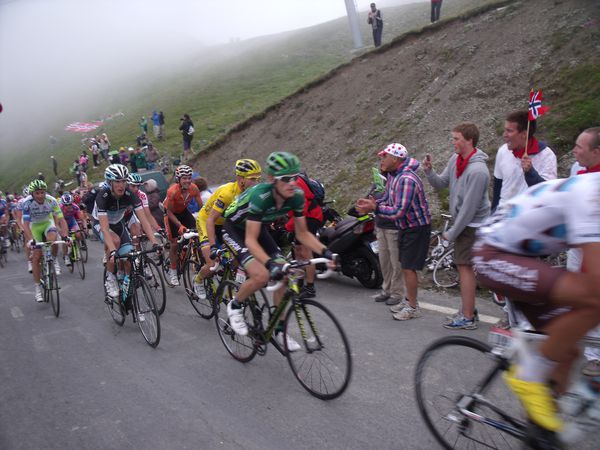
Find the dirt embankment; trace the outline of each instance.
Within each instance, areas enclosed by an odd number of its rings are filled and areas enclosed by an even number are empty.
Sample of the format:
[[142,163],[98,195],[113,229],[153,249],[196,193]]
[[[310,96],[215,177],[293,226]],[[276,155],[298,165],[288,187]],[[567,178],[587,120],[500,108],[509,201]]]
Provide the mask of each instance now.
[[[492,156],[502,142],[500,132],[507,112],[526,108],[529,88],[545,89],[544,96],[549,105],[562,88],[557,80],[561,70],[600,59],[600,45],[596,38],[600,24],[600,3],[595,0],[529,0],[504,2],[502,6],[436,25],[399,38],[376,51],[362,55],[310,87],[289,97],[260,116],[240,125],[194,163],[206,174],[221,178],[208,180],[213,183],[226,181],[235,160],[240,157],[252,157],[262,162],[272,150],[285,150],[298,154],[309,173],[325,182],[329,193],[344,203],[362,193],[369,180],[368,167],[376,164],[376,152],[390,142],[402,142],[417,159],[430,152],[434,158],[434,166],[441,170],[451,153],[450,130],[459,122],[472,121],[479,126],[481,134],[479,146]],[[540,137],[545,137],[544,117],[538,123]],[[562,158],[561,170],[564,174],[570,158]],[[430,196],[435,209],[438,197]]]

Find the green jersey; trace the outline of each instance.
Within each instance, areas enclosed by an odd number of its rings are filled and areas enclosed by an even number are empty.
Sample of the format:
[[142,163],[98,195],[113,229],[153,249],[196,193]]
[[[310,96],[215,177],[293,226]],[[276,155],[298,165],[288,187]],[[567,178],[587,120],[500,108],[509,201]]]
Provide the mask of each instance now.
[[301,188],[296,188],[295,194],[291,198],[287,198],[279,210],[276,205],[273,190],[273,184],[269,183],[262,183],[256,185],[240,194],[230,205],[226,210],[224,214],[226,220],[232,223],[237,227],[243,229],[247,220],[257,221],[264,223],[271,223],[279,218],[287,216],[289,211],[293,211],[294,217],[302,217],[304,206],[304,193]]

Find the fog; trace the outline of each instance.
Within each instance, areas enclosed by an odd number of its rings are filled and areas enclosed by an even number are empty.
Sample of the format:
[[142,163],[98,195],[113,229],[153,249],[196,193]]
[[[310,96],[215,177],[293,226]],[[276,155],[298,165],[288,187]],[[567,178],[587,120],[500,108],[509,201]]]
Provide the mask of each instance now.
[[[111,87],[142,74],[166,72],[172,65],[185,61],[185,57],[216,45],[310,26],[346,15],[344,0],[168,0],[0,0],[0,103],[4,106],[0,118],[0,155],[6,155],[15,142],[47,136],[49,126],[64,125],[72,120],[92,120],[89,108],[91,100]],[[382,8],[390,4],[413,3],[420,0],[388,0],[377,2]],[[358,10],[367,11],[370,1],[355,0]]]

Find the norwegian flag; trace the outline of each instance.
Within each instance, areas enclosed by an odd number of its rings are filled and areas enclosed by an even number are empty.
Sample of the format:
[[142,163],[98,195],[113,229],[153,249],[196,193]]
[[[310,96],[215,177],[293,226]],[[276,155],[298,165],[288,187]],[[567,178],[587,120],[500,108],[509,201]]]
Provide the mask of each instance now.
[[95,130],[102,125],[103,121],[97,121],[89,123],[75,122],[68,125],[64,128],[66,131],[78,133],[84,133]]
[[537,91],[531,90],[529,100],[529,120],[531,121],[535,120],[541,116],[550,109],[546,106],[542,106],[542,90]]

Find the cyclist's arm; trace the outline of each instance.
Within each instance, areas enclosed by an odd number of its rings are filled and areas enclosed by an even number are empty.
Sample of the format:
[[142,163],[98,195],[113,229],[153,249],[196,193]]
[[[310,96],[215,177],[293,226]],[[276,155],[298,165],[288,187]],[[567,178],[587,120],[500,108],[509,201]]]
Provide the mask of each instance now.
[[108,218],[107,214],[102,214],[98,213],[98,219],[100,226],[101,231],[104,238],[104,242],[107,249],[108,249],[109,253],[115,251],[116,249],[112,239],[111,234]]
[[210,246],[216,245],[216,233],[215,228],[216,220],[222,216],[221,212],[220,212],[212,208],[206,221],[206,229],[209,242]]
[[159,226],[154,217],[151,213],[149,207],[143,207],[144,215],[145,215],[154,231],[159,231],[162,227]]
[[33,235],[31,229],[31,222],[25,219],[22,225],[23,231],[25,235],[26,240],[29,241],[33,239]]
[[138,218],[146,235],[150,241],[154,244],[158,244],[154,236],[152,227],[144,211],[144,209],[141,205],[133,211]]
[[306,218],[302,216],[294,218],[295,234],[296,238],[313,252],[320,255],[328,248],[324,244],[319,241],[308,229],[306,222]]
[[255,259],[262,264],[264,264],[271,258],[264,250],[260,244],[258,240],[261,231],[262,223],[258,221],[247,220],[245,226],[245,244],[248,249]]
[[55,223],[58,223],[59,231],[61,236],[64,237],[68,236],[69,234],[68,226],[66,221],[62,215],[58,218],[55,214]]

